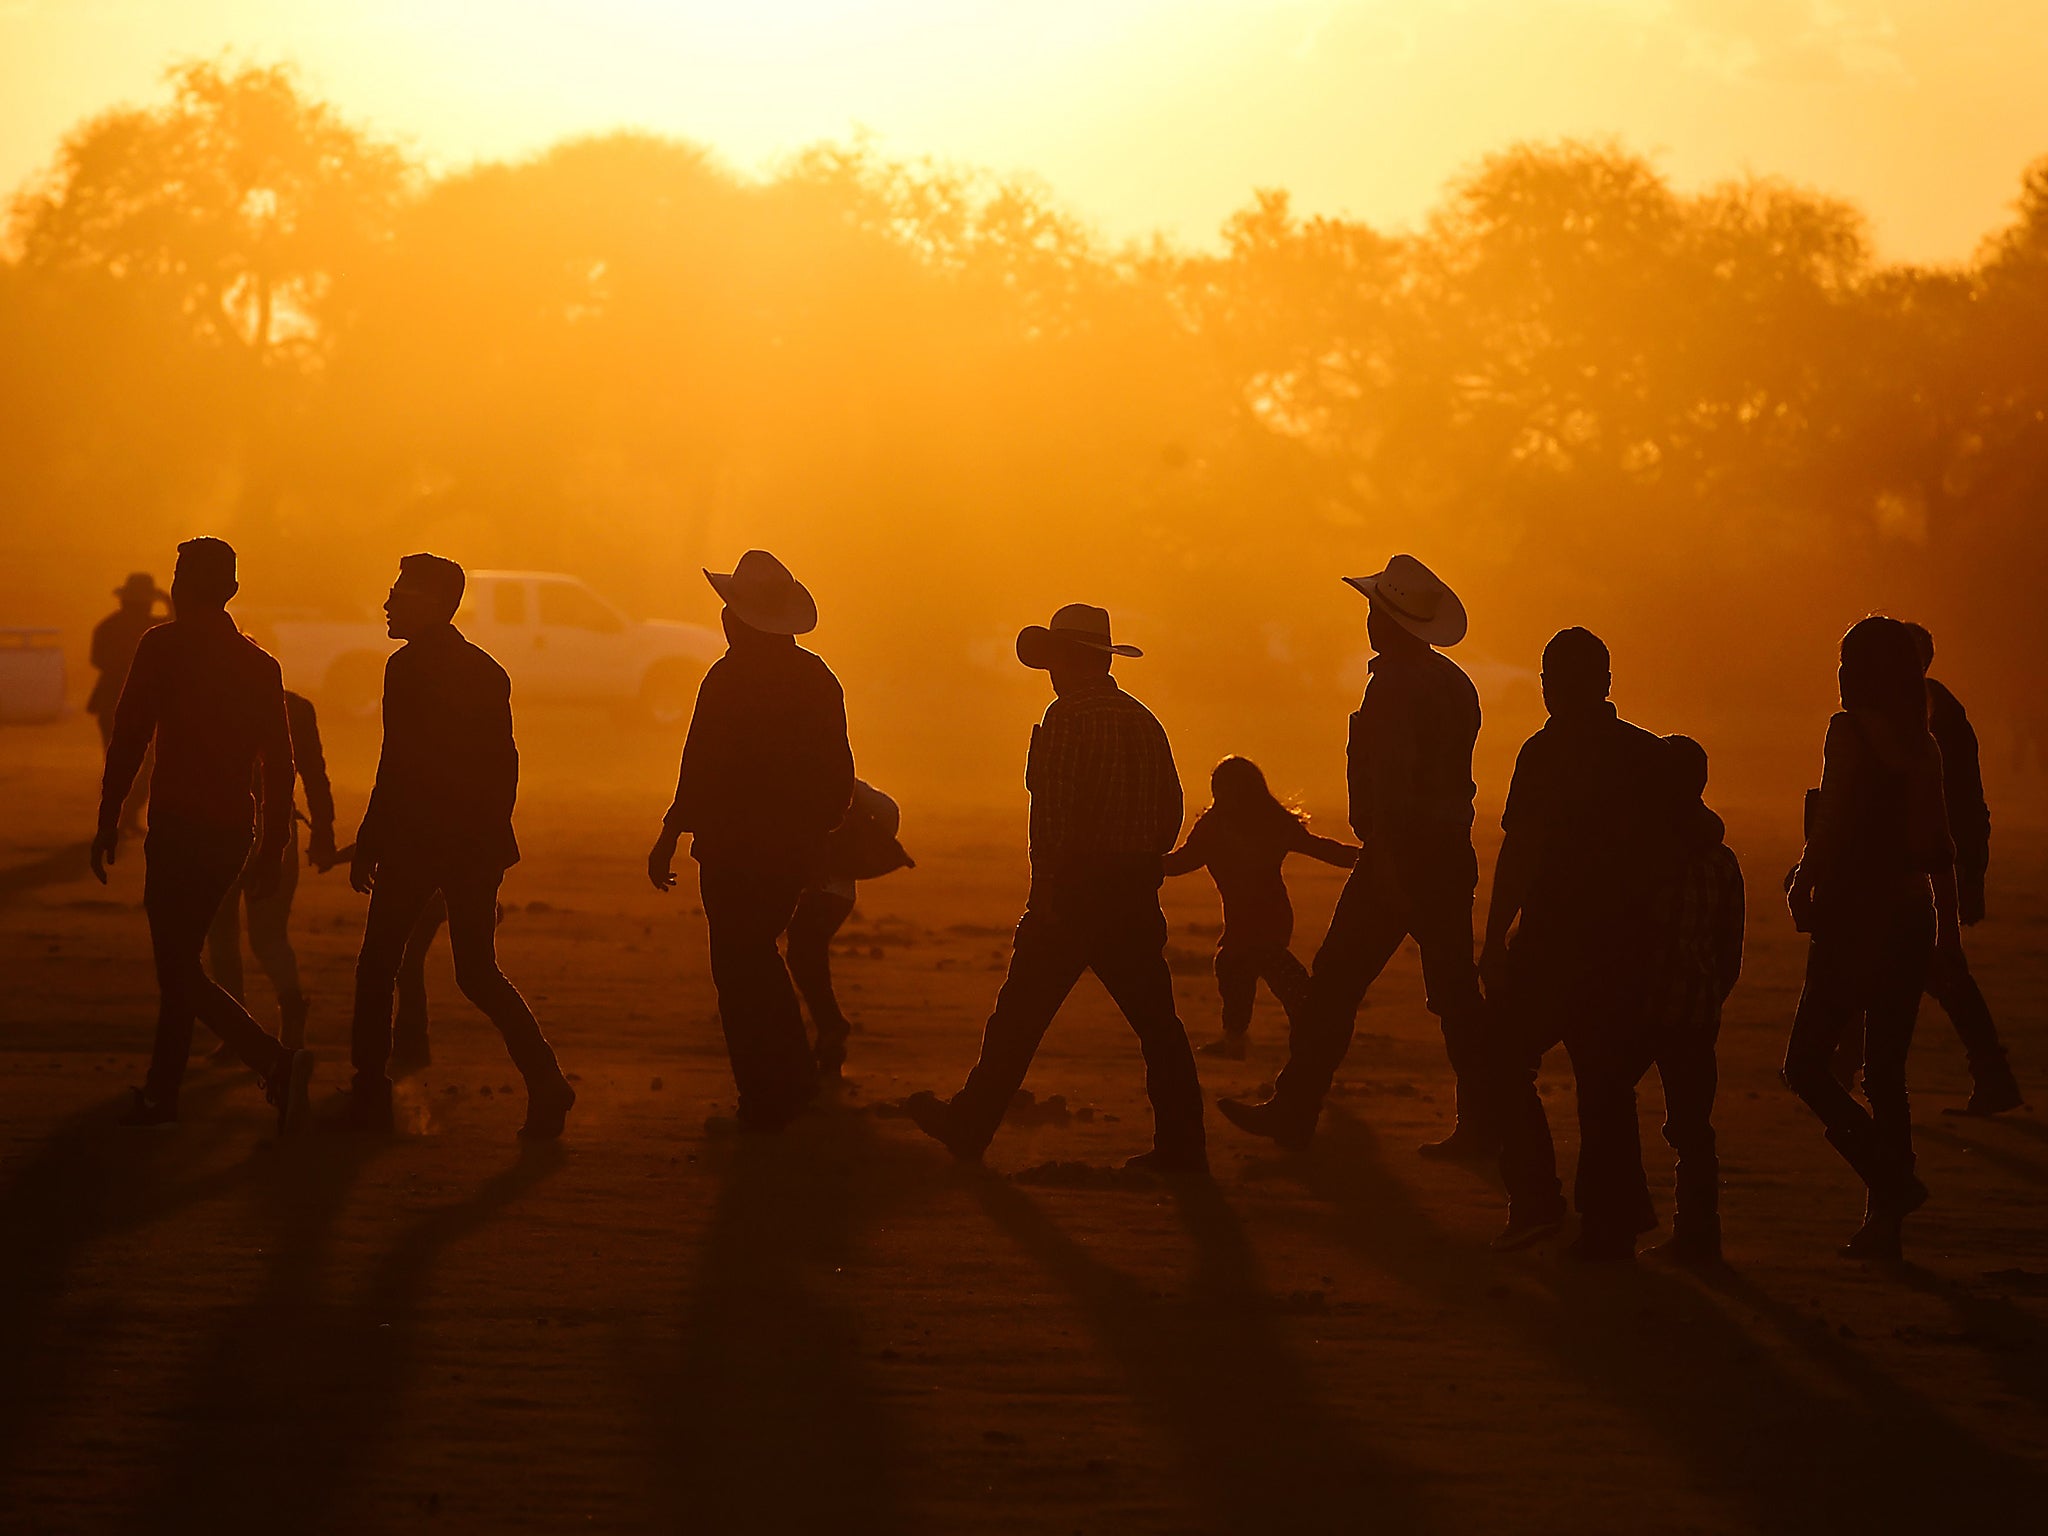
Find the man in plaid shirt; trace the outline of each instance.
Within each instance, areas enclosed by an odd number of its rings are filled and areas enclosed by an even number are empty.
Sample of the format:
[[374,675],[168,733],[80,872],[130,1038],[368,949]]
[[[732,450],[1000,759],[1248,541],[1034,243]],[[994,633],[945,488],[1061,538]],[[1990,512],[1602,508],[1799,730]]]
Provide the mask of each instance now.
[[1112,644],[1106,611],[1077,603],[1060,610],[1049,627],[1030,626],[1018,636],[1017,654],[1026,666],[1048,671],[1057,697],[1033,732],[1028,762],[1032,880],[1027,910],[1017,927],[1010,968],[984,1033],[980,1057],[961,1090],[950,1100],[919,1092],[905,1106],[918,1125],[964,1160],[977,1161],[992,1139],[1057,1011],[1084,971],[1094,970],[1139,1037],[1155,1119],[1155,1148],[1125,1165],[1168,1173],[1207,1173],[1202,1103],[1193,1055],[1177,1012],[1165,952],[1167,929],[1158,899],[1163,859],[1178,837],[1183,811],[1182,792],[1167,736],[1154,716],[1110,677],[1111,658],[1141,654],[1135,647]]
[[1738,859],[1724,842],[1725,823],[1702,802],[1709,771],[1706,751],[1690,737],[1664,738],[1677,818],[1678,866],[1656,895],[1656,929],[1659,958],[1651,1019],[1658,1033],[1656,1062],[1666,1101],[1665,1137],[1676,1153],[1675,1207],[1668,1255],[1687,1264],[1714,1264],[1721,1258],[1718,1155],[1711,1116],[1717,1089],[1716,1045],[1723,1005],[1740,974],[1745,926],[1744,885]]

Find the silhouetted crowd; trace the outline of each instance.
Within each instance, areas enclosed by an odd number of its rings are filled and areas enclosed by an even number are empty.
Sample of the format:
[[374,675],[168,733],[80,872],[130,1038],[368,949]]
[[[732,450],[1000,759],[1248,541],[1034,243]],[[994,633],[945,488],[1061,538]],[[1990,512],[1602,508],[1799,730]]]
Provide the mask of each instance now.
[[[1558,1234],[1575,1206],[1574,1258],[1618,1263],[1658,1224],[1639,1140],[1636,1090],[1654,1066],[1677,1170],[1669,1257],[1698,1266],[1721,1261],[1715,1039],[1744,951],[1744,876],[1706,797],[1708,754],[1689,737],[1653,735],[1617,715],[1607,646],[1581,627],[1558,632],[1541,656],[1546,722],[1519,751],[1477,960],[1474,956],[1476,688],[1444,651],[1465,637],[1466,610],[1446,582],[1405,553],[1376,575],[1344,579],[1366,599],[1372,671],[1346,749],[1351,844],[1316,835],[1246,758],[1226,757],[1184,842],[1182,788],[1165,728],[1112,674],[1114,659],[1139,657],[1100,608],[1074,603],[1017,636],[1018,661],[1047,674],[1054,698],[1029,738],[1031,888],[977,1060],[954,1095],[912,1094],[903,1112],[959,1159],[978,1162],[1000,1127],[1060,1006],[1084,972],[1094,971],[1139,1038],[1155,1140],[1125,1166],[1174,1178],[1208,1175],[1197,1057],[1175,1006],[1160,892],[1165,877],[1208,869],[1224,906],[1215,966],[1224,1033],[1202,1053],[1240,1060],[1261,980],[1285,1008],[1289,1058],[1266,1099],[1218,1101],[1233,1126],[1291,1149],[1309,1145],[1369,987],[1410,936],[1456,1084],[1456,1124],[1423,1155],[1496,1164],[1509,1199],[1497,1250],[1519,1249]],[[140,809],[136,786],[150,754],[145,900],[161,996],[154,1057],[122,1123],[172,1125],[196,1020],[259,1077],[287,1135],[312,1123],[305,1006],[287,930],[304,819],[315,869],[342,863],[369,905],[354,989],[350,1088],[321,1124],[358,1135],[393,1131],[393,1080],[428,1061],[421,957],[445,923],[461,990],[493,1021],[529,1090],[523,1138],[558,1138],[577,1099],[532,1011],[497,961],[498,888],[520,854],[512,826],[519,768],[507,673],[455,627],[464,571],[431,554],[406,555],[384,606],[391,638],[376,784],[354,844],[339,850],[314,709],[226,613],[238,582],[232,548],[204,537],[180,545],[167,622],[148,576],[132,576],[92,645],[106,764],[91,866],[101,881]],[[1934,642],[1919,626],[1872,615],[1842,637],[1840,687],[1786,900],[1809,953],[1783,1074],[1868,1189],[1864,1219],[1844,1253],[1897,1259],[1904,1219],[1929,1198],[1916,1170],[1905,1066],[1922,993],[1938,998],[1968,1051],[1976,1115],[2017,1108],[2022,1097],[1959,936],[1983,915],[1990,832],[1973,732],[1955,695],[1928,677]],[[849,1028],[830,981],[830,941],[854,908],[856,884],[908,866],[896,803],[856,777],[842,690],[827,664],[795,642],[818,623],[816,601],[779,560],[757,549],[711,580],[729,647],[704,678],[647,877],[667,892],[683,835],[690,835],[742,1134],[776,1133],[806,1111],[845,1062]],[[1325,935],[1307,967],[1294,956],[1284,860],[1292,852],[1350,869]],[[1580,1150],[1568,1205],[1537,1080],[1546,1052],[1561,1043],[1575,1078]],[[243,999],[238,915],[246,904],[251,942],[280,999],[280,1033],[259,1025]]]

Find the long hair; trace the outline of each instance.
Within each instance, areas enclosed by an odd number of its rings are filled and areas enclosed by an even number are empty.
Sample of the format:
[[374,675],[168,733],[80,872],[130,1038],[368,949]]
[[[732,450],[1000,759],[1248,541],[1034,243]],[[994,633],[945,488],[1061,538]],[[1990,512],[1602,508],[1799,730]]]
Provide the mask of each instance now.
[[1255,763],[1241,756],[1224,757],[1214,768],[1211,775],[1212,809],[1254,823],[1270,819],[1276,823],[1284,820],[1305,825],[1307,817],[1300,810],[1285,803],[1273,794],[1263,773]]
[[1872,615],[1858,621],[1845,633],[1840,646],[1840,697],[1844,710],[1869,710],[1885,718],[1909,738],[1928,732],[1928,696],[1917,638],[1908,624],[1883,615]]

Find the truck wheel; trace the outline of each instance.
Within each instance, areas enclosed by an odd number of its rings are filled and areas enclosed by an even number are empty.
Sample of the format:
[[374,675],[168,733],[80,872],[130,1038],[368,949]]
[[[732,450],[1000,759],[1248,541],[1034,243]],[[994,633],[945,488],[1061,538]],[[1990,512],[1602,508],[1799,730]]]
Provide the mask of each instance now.
[[385,658],[374,653],[360,652],[345,655],[335,661],[329,669],[323,691],[325,709],[338,716],[355,719],[372,719],[378,714],[381,703]]
[[652,666],[644,678],[640,693],[637,713],[643,723],[659,728],[668,728],[686,724],[693,710],[697,689],[703,675],[703,669],[681,661],[667,659]]

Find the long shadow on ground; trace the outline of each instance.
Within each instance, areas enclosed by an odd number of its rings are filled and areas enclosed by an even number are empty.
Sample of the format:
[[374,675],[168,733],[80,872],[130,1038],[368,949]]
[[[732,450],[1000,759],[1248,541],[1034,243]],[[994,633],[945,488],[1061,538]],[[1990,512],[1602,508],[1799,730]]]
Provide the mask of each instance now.
[[919,1523],[903,1506],[903,1436],[866,1363],[859,1319],[839,1296],[833,1272],[853,1260],[859,1239],[881,1213],[877,1201],[896,1183],[890,1165],[904,1161],[902,1153],[873,1137],[862,1115],[831,1113],[806,1119],[780,1137],[745,1136],[715,1144],[709,1152],[722,1183],[672,1357],[637,1344],[630,1370],[640,1384],[658,1499],[669,1528],[710,1532],[902,1532]]
[[[1834,1338],[1780,1330],[1850,1396],[1819,1395],[1785,1366],[1779,1345],[1755,1337],[1694,1281],[1642,1266],[1618,1272],[1560,1267],[1543,1270],[1544,1294],[1499,1294],[1502,1263],[1437,1228],[1386,1166],[1372,1132],[1340,1111],[1326,1112],[1315,1149],[1291,1164],[1309,1189],[1338,1211],[1337,1233],[1387,1272],[1446,1303],[1483,1314],[1566,1378],[1580,1381],[1656,1432],[1699,1489],[1738,1505],[1753,1529],[1772,1532],[2011,1529],[2015,1512],[2040,1507],[2048,1487],[2038,1470],[1984,1443]],[[1730,1281],[1727,1294],[1761,1312],[1773,1306],[1746,1284]]]
[[258,1202],[270,1263],[261,1293],[227,1315],[178,1398],[180,1420],[160,1453],[160,1483],[138,1514],[138,1526],[205,1531],[358,1529],[356,1497],[380,1447],[397,1428],[407,1391],[425,1356],[420,1310],[437,1258],[449,1245],[491,1221],[562,1165],[559,1145],[533,1146],[465,1198],[419,1218],[373,1265],[357,1296],[342,1302],[326,1297],[334,1269],[331,1232],[361,1174],[392,1145],[385,1140],[317,1135],[296,1144],[264,1171]]
[[1206,1181],[1176,1184],[1172,1198],[1196,1248],[1196,1269],[1185,1297],[1157,1299],[1132,1278],[1093,1257],[1028,1196],[996,1176],[979,1180],[976,1191],[988,1216],[1076,1300],[1103,1350],[1120,1366],[1140,1407],[1169,1433],[1191,1487],[1216,1515],[1210,1528],[1222,1531],[1316,1532],[1339,1529],[1364,1533],[1420,1532],[1432,1528],[1419,1503],[1417,1474],[1353,1436],[1321,1400],[1273,1322],[1276,1314],[1241,1226],[1220,1192]]

